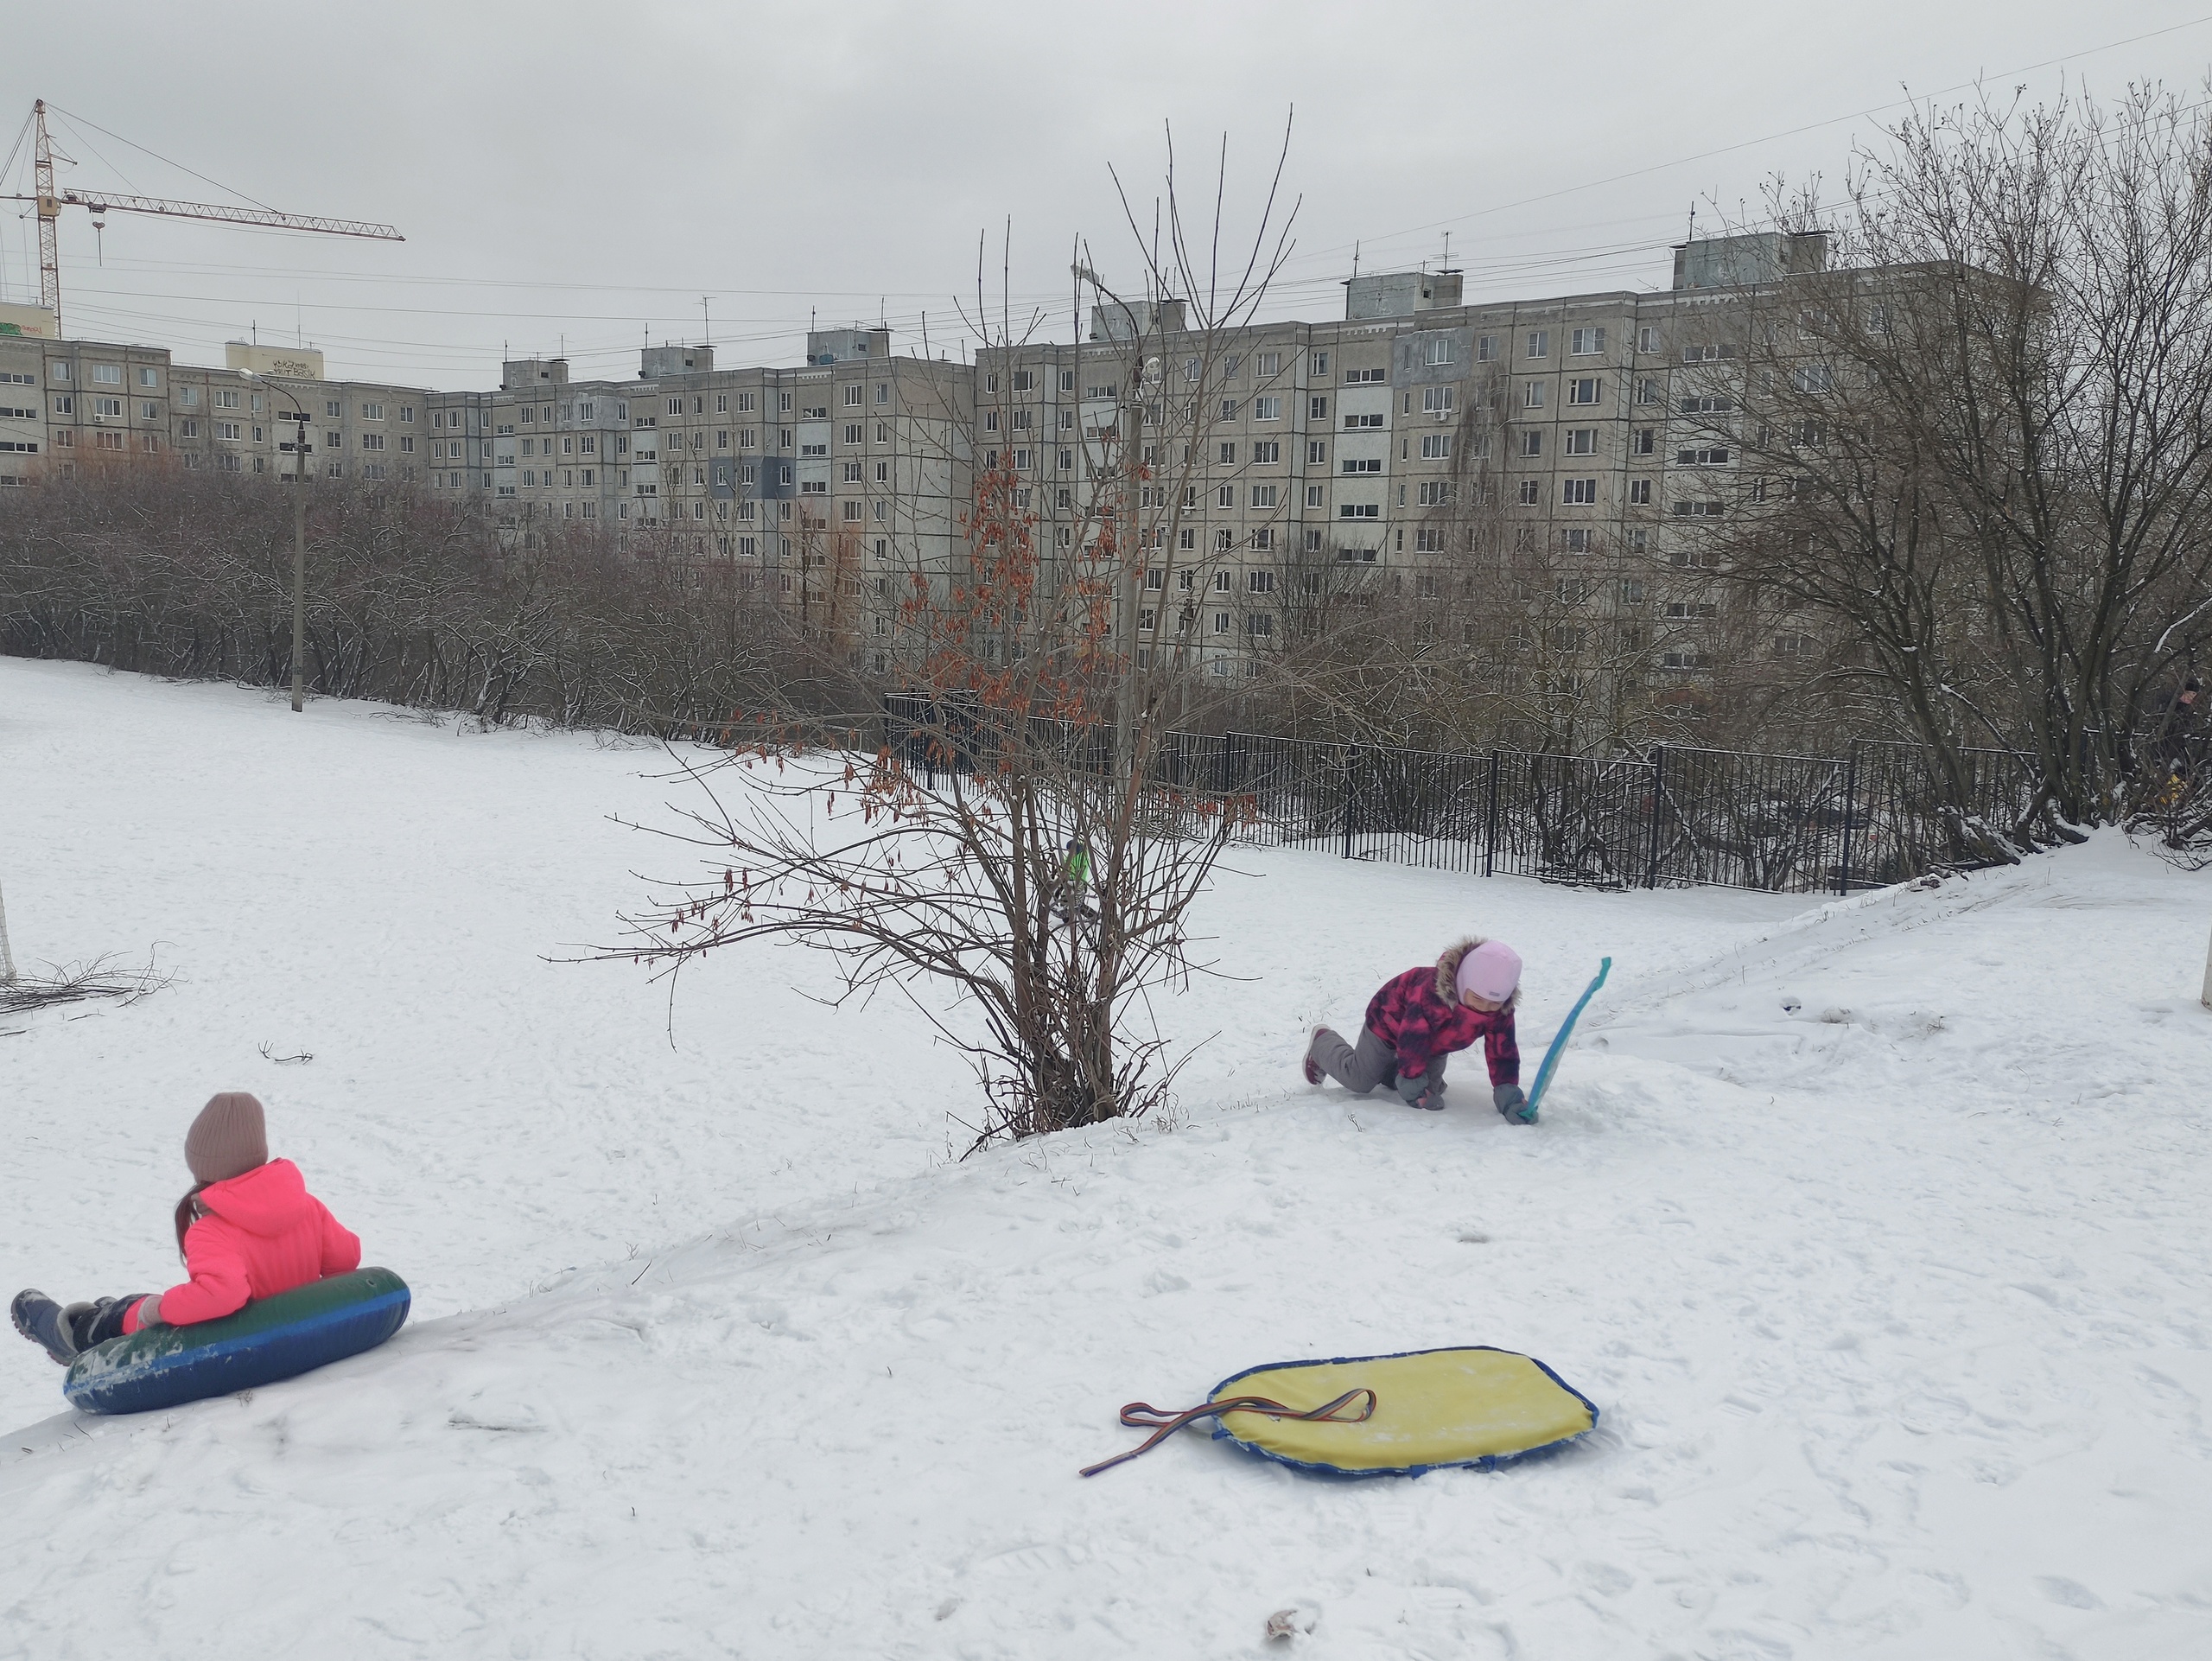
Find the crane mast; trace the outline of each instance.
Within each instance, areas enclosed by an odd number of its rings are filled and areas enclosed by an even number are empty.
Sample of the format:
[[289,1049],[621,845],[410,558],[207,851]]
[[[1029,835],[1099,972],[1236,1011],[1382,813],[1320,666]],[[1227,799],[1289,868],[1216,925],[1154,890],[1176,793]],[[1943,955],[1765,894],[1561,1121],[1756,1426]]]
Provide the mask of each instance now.
[[18,193],[0,194],[0,200],[34,201],[38,222],[41,267],[41,306],[53,315],[57,332],[60,326],[61,302],[57,226],[63,207],[82,207],[93,214],[96,228],[109,210],[393,241],[405,240],[393,226],[377,223],[288,213],[268,209],[55,188],[54,164],[55,154],[47,125],[47,103],[41,99],[34,102],[34,195],[27,197]]

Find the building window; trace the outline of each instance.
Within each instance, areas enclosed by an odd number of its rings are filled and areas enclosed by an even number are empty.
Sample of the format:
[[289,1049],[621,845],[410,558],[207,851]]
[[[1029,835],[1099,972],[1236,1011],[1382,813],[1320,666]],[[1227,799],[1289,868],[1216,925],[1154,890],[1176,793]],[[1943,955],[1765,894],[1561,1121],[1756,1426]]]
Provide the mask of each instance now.
[[1454,387],[1448,385],[1433,385],[1422,389],[1422,411],[1440,420],[1447,418],[1452,413],[1454,404]]
[[1696,518],[1720,518],[1724,511],[1722,504],[1717,501],[1699,500],[1678,500],[1671,505],[1674,514],[1678,517]]
[[1651,481],[1646,478],[1630,480],[1628,500],[1630,506],[1649,506],[1651,500]]
[[1281,417],[1281,398],[1278,396],[1260,396],[1254,399],[1253,418],[1256,421],[1279,421]]
[[360,406],[361,418],[366,420],[382,421],[385,417],[385,410],[382,402],[364,402]]
[[1421,436],[1421,459],[1433,461],[1448,459],[1452,451],[1452,435],[1446,433],[1428,433]]
[[1568,430],[1565,435],[1564,454],[1570,455],[1591,455],[1596,453],[1597,430],[1592,429]]
[[1525,457],[1538,457],[1543,454],[1543,430],[1535,428],[1522,430],[1522,436],[1521,454]]
[[1730,450],[1725,447],[1708,446],[1679,449],[1677,453],[1677,465],[1685,467],[1726,465],[1730,460]]
[[1541,360],[1548,357],[1548,330],[1535,330],[1527,333],[1525,357],[1530,360]]
[[1572,405],[1595,405],[1600,401],[1600,380],[1596,378],[1577,378],[1567,381],[1568,398],[1567,402]]
[[1255,484],[1250,487],[1250,498],[1249,506],[1254,508],[1274,509],[1278,504],[1278,486],[1272,484]]
[[1305,506],[1310,509],[1318,509],[1324,506],[1324,487],[1315,484],[1305,487]]
[[1381,518],[1381,510],[1378,503],[1346,504],[1340,504],[1338,512],[1340,519],[1374,519]]
[[1388,380],[1387,368],[1375,367],[1371,368],[1348,368],[1344,373],[1343,380],[1344,385],[1381,384]]
[[1382,461],[1379,458],[1344,458],[1340,463],[1341,471],[1346,474],[1380,474],[1382,470]]
[[1524,385],[1524,407],[1530,409],[1541,409],[1546,405],[1545,382],[1532,380]]
[[1589,355],[1603,353],[1605,349],[1606,330],[1602,327],[1573,328],[1570,334],[1570,355]]
[[92,369],[92,382],[96,385],[121,385],[124,380],[122,366],[112,364],[94,364]]
[[1561,502],[1567,505],[1592,505],[1597,501],[1596,486],[1598,481],[1593,478],[1562,480],[1561,484]]
[[1381,413],[1369,414],[1348,414],[1344,417],[1344,428],[1348,430],[1379,430],[1383,426],[1384,417]]
[[1234,486],[1225,484],[1218,487],[1217,493],[1217,507],[1226,510],[1234,508],[1236,493]]
[[1451,485],[1449,480],[1430,480],[1422,482],[1418,487],[1418,504],[1425,508],[1448,506],[1451,500]]
[[[1586,527],[1569,527],[1562,532],[1564,551],[1574,554],[1587,554],[1595,550],[1595,531]],[[1582,584],[1580,597],[1587,599],[1587,584]]]

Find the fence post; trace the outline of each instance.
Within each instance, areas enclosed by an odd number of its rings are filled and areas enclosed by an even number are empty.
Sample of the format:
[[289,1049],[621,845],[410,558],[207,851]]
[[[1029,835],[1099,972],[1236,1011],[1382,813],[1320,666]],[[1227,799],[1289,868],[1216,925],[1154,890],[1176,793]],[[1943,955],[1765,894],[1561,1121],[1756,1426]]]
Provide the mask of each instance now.
[[1854,744],[1849,754],[1845,786],[1841,850],[1839,876],[1839,895],[1848,897],[1851,874],[1859,748]]
[[1494,748],[1490,754],[1489,761],[1483,875],[1486,877],[1493,875],[1495,850],[1498,824],[1501,754]]
[[1652,757],[1653,776],[1646,888],[1656,888],[1660,855],[1660,826],[1664,777],[1664,746],[1655,746]]
[[1342,857],[1350,860],[1353,856],[1354,804],[1358,751],[1357,746],[1347,746],[1344,752]]

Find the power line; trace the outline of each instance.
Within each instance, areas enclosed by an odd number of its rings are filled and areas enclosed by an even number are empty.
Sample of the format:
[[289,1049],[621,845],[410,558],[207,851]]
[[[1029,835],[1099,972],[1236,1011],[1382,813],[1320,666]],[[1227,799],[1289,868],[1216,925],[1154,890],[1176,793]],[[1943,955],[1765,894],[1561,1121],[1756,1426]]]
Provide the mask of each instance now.
[[[1840,124],[1910,106],[1921,101],[1917,97],[1910,97],[1669,161],[1648,165],[1402,230],[1361,239],[1362,242],[1423,234],[1476,219],[1774,142]],[[2003,72],[1995,79],[2004,80],[2212,22],[2212,13],[2187,21]],[[1927,94],[1931,99],[1986,84],[1984,76]],[[1342,243],[1331,249],[1317,250],[1310,258],[1332,252],[1341,254],[1354,245]]]

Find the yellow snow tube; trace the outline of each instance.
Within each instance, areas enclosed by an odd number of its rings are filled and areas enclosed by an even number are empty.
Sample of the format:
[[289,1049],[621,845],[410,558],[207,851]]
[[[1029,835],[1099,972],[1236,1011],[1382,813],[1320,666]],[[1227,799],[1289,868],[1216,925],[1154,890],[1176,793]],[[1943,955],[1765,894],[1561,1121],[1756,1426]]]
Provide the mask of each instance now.
[[1599,1415],[1595,1406],[1541,1362],[1528,1356],[1484,1346],[1262,1366],[1224,1378],[1208,1399],[1262,1397],[1294,1413],[1313,1411],[1351,1391],[1372,1391],[1374,1409],[1365,1418],[1336,1417],[1300,1420],[1251,1409],[1224,1409],[1212,1434],[1264,1456],[1304,1468],[1348,1474],[1414,1474],[1446,1466],[1489,1469],[1560,1447],[1592,1429]]

